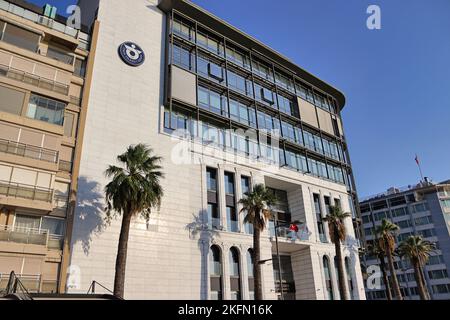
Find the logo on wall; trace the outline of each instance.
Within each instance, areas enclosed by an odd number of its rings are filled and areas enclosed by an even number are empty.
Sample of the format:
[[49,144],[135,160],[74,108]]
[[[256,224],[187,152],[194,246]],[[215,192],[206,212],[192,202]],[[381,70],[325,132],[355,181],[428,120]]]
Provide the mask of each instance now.
[[119,54],[119,55],[124,62],[129,65],[135,67],[137,67],[143,64],[145,60],[145,55],[142,49],[136,44],[132,42],[125,42],[120,45],[118,50]]

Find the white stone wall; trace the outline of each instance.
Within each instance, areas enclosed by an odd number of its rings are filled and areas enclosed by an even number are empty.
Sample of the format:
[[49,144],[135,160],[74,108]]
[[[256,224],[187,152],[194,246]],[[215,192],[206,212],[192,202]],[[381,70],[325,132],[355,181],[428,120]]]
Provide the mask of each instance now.
[[[241,253],[242,293],[244,298],[248,298],[246,251],[252,247],[252,236],[241,233],[220,232],[212,234],[206,230],[194,231],[196,225],[205,223],[206,199],[206,165],[218,168],[219,196],[224,226],[226,222],[224,207],[223,171],[235,172],[236,178],[236,194],[240,196],[240,174],[250,176],[253,183],[264,183],[269,176],[290,185],[289,199],[293,216],[307,223],[312,234],[309,241],[299,245],[299,249],[291,254],[297,289],[297,299],[323,299],[323,274],[318,252],[327,252],[334,257],[334,245],[318,243],[315,229],[316,223],[312,208],[312,192],[330,193],[335,197],[340,197],[346,211],[348,204],[345,186],[283,169],[272,173],[261,165],[248,165],[240,158],[224,164],[224,153],[211,149],[203,150],[194,144],[189,152],[198,161],[190,164],[176,164],[172,159],[172,149],[180,142],[162,133],[165,17],[156,6],[158,0],[133,0],[133,4],[122,0],[101,0],[99,12],[100,30],[89,103],[79,179],[79,189],[72,243],[71,270],[79,270],[79,279],[68,288],[68,292],[86,292],[93,280],[113,289],[114,270],[120,226],[120,218],[109,225],[104,224],[104,210],[103,189],[107,182],[104,172],[109,164],[115,164],[116,155],[124,152],[130,144],[147,143],[162,157],[165,176],[162,182],[165,193],[160,210],[153,213],[148,223],[139,218],[133,221],[130,234],[126,274],[125,299],[207,299],[209,295],[208,261],[206,255],[211,244],[217,244],[221,248],[224,273],[223,298],[230,298],[228,275],[229,249],[234,245]],[[131,68],[121,61],[117,53],[118,46],[124,41],[134,41],[145,51],[146,61],[141,67]],[[265,264],[263,268],[264,294],[267,299],[275,299],[272,264]],[[262,236],[262,259],[270,259],[274,250],[266,231]],[[346,253],[353,254],[356,267],[355,278],[363,297],[364,292],[357,254],[353,250]],[[348,232],[353,236],[350,220]]]

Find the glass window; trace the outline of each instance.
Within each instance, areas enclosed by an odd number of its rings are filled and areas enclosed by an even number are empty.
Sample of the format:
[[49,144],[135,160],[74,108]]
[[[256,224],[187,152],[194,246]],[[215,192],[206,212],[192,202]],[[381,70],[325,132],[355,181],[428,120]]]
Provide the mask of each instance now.
[[74,74],[80,77],[84,78],[86,73],[86,60],[81,59],[77,58],[76,57],[75,64],[75,69]]
[[260,62],[254,60],[253,62],[252,69],[254,73],[263,78],[270,81],[273,81],[273,74],[271,69],[272,68]]
[[211,90],[207,88],[199,86],[198,89],[198,100],[199,106],[212,112],[228,117],[228,111],[227,100],[225,96],[217,92]]
[[194,40],[194,33],[195,33],[192,27],[178,20],[174,20],[173,23],[173,32],[179,36],[191,41]]
[[32,93],[28,106],[27,117],[38,120],[58,125],[63,125],[63,117],[66,104],[53,100],[36,95]]
[[207,173],[207,187],[208,191],[214,191],[214,193],[217,189],[217,170],[212,168],[207,168],[206,175]]
[[294,102],[290,99],[281,95],[278,95],[279,110],[282,112],[292,116],[298,116],[297,113],[296,111],[295,113],[295,107]]
[[173,47],[173,54],[172,58],[175,65],[179,66],[188,70],[194,70],[195,68],[195,55],[191,50],[190,48],[182,45],[174,44]]
[[222,265],[221,252],[219,248],[215,245],[210,247],[209,258],[209,264],[210,282],[211,300],[222,300]]
[[226,50],[226,59],[244,68],[248,69],[250,68],[249,59],[246,55],[232,48],[227,47]]
[[72,54],[68,52],[61,49],[55,47],[49,46],[47,50],[47,57],[54,59],[66,64],[72,65],[73,63],[74,58]]
[[42,222],[41,230],[48,230],[51,235],[63,236],[65,231],[65,221],[64,219],[60,219],[49,217],[43,217]]
[[233,173],[225,172],[224,179],[225,177],[225,190],[226,194],[234,195],[234,175]]
[[24,49],[29,50],[36,53],[39,45],[40,35],[21,28],[11,24],[7,24],[4,32],[2,40],[8,43]]
[[38,231],[40,227],[40,222],[41,218],[37,216],[26,215],[22,215],[18,214],[15,217],[14,228],[16,231],[25,232],[32,230],[34,230]]
[[330,264],[328,257],[324,256],[323,259],[323,263],[324,273],[326,285],[326,299],[330,300],[334,300],[333,289]]

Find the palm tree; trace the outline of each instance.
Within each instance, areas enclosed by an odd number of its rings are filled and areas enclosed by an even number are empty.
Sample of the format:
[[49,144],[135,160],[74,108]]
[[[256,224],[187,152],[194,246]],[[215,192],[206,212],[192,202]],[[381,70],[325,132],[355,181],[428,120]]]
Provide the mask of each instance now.
[[402,242],[401,242],[398,248],[398,253],[400,257],[405,257],[409,259],[414,269],[414,274],[418,289],[421,300],[429,300],[429,294],[424,282],[423,273],[423,267],[427,262],[431,253],[436,249],[435,243],[425,240],[420,236],[411,236]]
[[371,254],[377,256],[380,261],[380,267],[382,274],[385,287],[386,294],[388,301],[392,301],[392,294],[387,274],[386,269],[385,260],[384,258],[386,253],[385,252],[380,246],[378,240],[376,239],[372,246],[371,244],[368,249]]
[[351,216],[350,213],[343,212],[340,206],[329,206],[329,210],[327,216],[323,220],[327,222],[329,229],[329,233],[331,240],[335,245],[336,256],[338,275],[339,292],[342,300],[349,300],[348,291],[347,293],[345,278],[344,265],[341,248],[341,241],[345,240],[347,235],[346,228],[344,222],[346,218]]
[[160,180],[163,176],[161,171],[162,167],[158,164],[162,158],[152,155],[152,150],[142,143],[137,145],[128,147],[126,152],[118,156],[117,160],[121,165],[120,167],[112,165],[105,171],[106,177],[112,178],[105,188],[107,221],[122,215],[122,221],[115,267],[114,294],[122,299],[124,293],[124,284],[130,223],[132,218],[139,214],[146,219],[148,219],[152,208],[159,207],[163,193]]
[[238,202],[243,206],[239,213],[245,212],[246,214],[244,222],[253,224],[253,260],[255,300],[263,300],[262,285],[261,265],[260,240],[260,233],[266,228],[267,220],[272,216],[270,207],[276,203],[276,196],[262,184],[258,184],[254,186],[253,191],[249,193]]
[[378,243],[380,247],[385,253],[387,257],[388,261],[388,265],[390,273],[392,287],[395,295],[398,300],[403,300],[403,298],[395,270],[393,257],[395,248],[395,233],[400,229],[397,225],[386,219],[383,219],[381,225],[377,228],[376,232],[378,236]]

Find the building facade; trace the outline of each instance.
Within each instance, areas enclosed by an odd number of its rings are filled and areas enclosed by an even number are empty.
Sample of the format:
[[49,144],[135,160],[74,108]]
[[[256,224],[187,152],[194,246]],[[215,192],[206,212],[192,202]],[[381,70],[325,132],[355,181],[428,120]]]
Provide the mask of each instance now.
[[63,263],[68,262],[68,251],[69,247],[67,221],[73,209],[74,199],[69,193],[76,188],[76,164],[80,161],[76,156],[83,88],[85,84],[86,65],[89,55],[90,37],[87,29],[77,30],[67,26],[66,19],[60,16],[45,15],[43,9],[22,1],[2,1],[0,3],[0,291],[6,286],[10,272],[14,271],[31,292],[57,292],[61,278],[66,279],[66,272],[61,272]]
[[[150,0],[107,1],[80,0],[83,22],[90,27],[91,40],[74,162],[76,184],[71,187],[75,209],[67,218],[67,235],[71,242],[62,264],[61,291],[86,293],[93,280],[112,289],[121,219],[106,223],[104,209],[105,170],[131,144],[146,143],[162,158],[164,195],[161,206],[147,221],[137,218],[132,222],[129,241],[124,298],[149,299],[253,299],[252,254],[252,229],[245,221],[238,201],[256,184],[263,183],[274,192],[279,200],[272,210],[276,213],[261,238],[261,248],[264,298],[272,299],[339,299],[334,245],[330,240],[324,218],[330,205],[338,205],[353,216],[345,221],[348,234],[343,246],[347,289],[352,299],[366,299],[359,258],[359,240],[352,223],[359,215],[352,172],[341,116],[345,101],[342,93],[258,41],[188,1]],[[298,232],[289,227],[296,224]]]
[[[424,269],[424,276],[427,288],[432,299],[450,299],[450,280],[448,273],[450,262],[450,181],[435,184],[425,180],[416,185],[401,189],[391,188],[386,192],[366,199],[360,203],[362,218],[362,225],[367,248],[375,241],[375,228],[380,225],[383,219],[389,219],[401,228],[397,236],[397,244],[412,235],[418,235],[436,244],[437,249],[431,255],[427,264]],[[395,257],[395,266],[402,293],[405,299],[419,299],[413,268],[409,261]],[[366,288],[367,298],[371,300],[381,300],[386,299],[385,285],[381,283],[382,287],[373,289]],[[375,256],[368,253],[362,259],[364,266],[379,265],[379,259]]]

